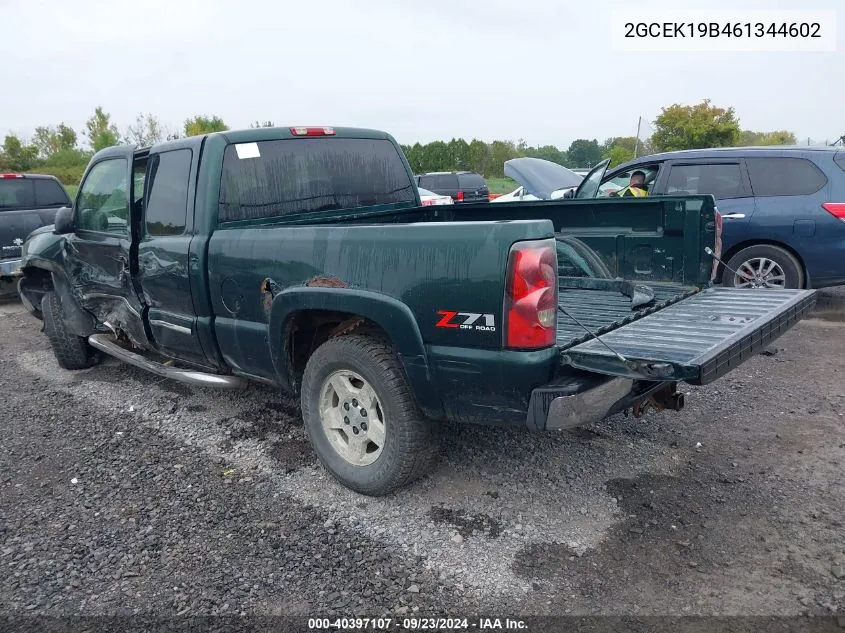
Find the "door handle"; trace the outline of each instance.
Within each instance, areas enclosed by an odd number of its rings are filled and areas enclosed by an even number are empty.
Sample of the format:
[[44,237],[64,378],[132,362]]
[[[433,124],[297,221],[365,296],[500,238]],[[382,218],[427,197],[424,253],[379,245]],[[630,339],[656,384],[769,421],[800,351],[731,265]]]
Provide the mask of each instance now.
[[722,215],[723,220],[724,219],[742,219],[746,217],[747,216],[743,213],[734,213],[730,214]]

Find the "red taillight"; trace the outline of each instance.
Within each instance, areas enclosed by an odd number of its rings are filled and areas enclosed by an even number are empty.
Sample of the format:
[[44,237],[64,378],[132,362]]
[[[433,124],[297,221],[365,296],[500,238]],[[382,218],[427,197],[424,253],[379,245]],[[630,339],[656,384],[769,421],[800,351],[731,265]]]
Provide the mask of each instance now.
[[554,239],[518,242],[512,247],[509,255],[505,295],[505,347],[515,349],[539,349],[555,344],[557,313],[558,281],[556,244]]
[[431,206],[436,204],[436,200],[434,199],[423,199],[425,200],[421,200],[422,207],[423,206]]
[[840,220],[845,221],[845,203],[840,203],[828,202],[821,205],[824,209],[836,218]]
[[335,130],[331,127],[291,127],[290,130],[291,134],[298,136],[322,136],[335,135]]
[[23,178],[23,174],[3,173],[5,174],[0,174],[0,178],[4,179]]
[[463,191],[459,191],[457,194],[456,199],[458,202],[462,202],[464,199],[464,193]]

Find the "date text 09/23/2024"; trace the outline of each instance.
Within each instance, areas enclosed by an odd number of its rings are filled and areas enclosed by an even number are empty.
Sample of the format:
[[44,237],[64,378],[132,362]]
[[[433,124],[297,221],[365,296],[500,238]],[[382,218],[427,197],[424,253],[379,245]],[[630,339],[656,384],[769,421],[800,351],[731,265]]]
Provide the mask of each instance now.
[[420,631],[431,630],[436,631],[449,630],[527,630],[527,624],[524,620],[509,618],[495,618],[483,617],[474,619],[464,618],[432,618],[420,617],[386,618],[308,618],[308,631],[351,631],[384,630]]

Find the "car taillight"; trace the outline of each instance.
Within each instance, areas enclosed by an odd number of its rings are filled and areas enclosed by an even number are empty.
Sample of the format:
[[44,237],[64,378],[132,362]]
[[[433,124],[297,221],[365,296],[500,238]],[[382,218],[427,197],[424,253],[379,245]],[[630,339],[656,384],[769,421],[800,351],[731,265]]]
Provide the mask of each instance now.
[[5,173],[4,174],[0,174],[0,178],[4,179],[23,178],[23,174]]
[[423,206],[431,206],[436,204],[436,200],[432,199],[424,199],[426,200],[421,200],[422,207]]
[[460,191],[457,194],[456,199],[459,203],[460,202],[464,200],[464,192],[462,191]]
[[840,203],[828,202],[821,205],[824,209],[836,218],[840,220],[845,221],[845,203]]
[[298,136],[322,136],[335,135],[335,130],[331,127],[291,127],[290,130],[291,134]]
[[516,242],[510,250],[507,271],[504,312],[505,316],[505,347],[513,349],[539,349],[555,344],[557,316],[558,282],[556,242],[553,238],[545,240]]

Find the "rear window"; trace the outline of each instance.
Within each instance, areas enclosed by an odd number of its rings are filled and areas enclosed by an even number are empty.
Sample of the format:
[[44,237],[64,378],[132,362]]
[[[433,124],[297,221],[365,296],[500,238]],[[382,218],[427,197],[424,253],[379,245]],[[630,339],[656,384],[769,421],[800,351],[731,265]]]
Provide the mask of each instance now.
[[462,188],[481,189],[486,187],[486,183],[480,175],[474,174],[459,174],[458,176],[460,187]]
[[35,203],[33,181],[29,179],[21,179],[13,178],[11,179],[0,179],[0,208],[19,207],[35,207]]
[[415,188],[394,145],[385,139],[309,138],[305,139],[277,140],[246,144],[248,151],[242,151],[243,158],[239,158],[237,145],[230,145],[225,149],[220,194],[219,221],[257,219],[374,205],[416,202]]
[[36,179],[34,183],[36,205],[40,207],[60,206],[69,204],[69,200],[66,192],[59,182],[47,179]]
[[457,190],[458,188],[458,177],[454,174],[436,174],[432,175],[421,176],[419,183],[420,187],[428,189],[432,191]]
[[818,191],[827,183],[826,176],[816,165],[807,159],[771,157],[772,158],[747,158],[746,162],[754,194],[761,197],[776,196],[809,195]]

